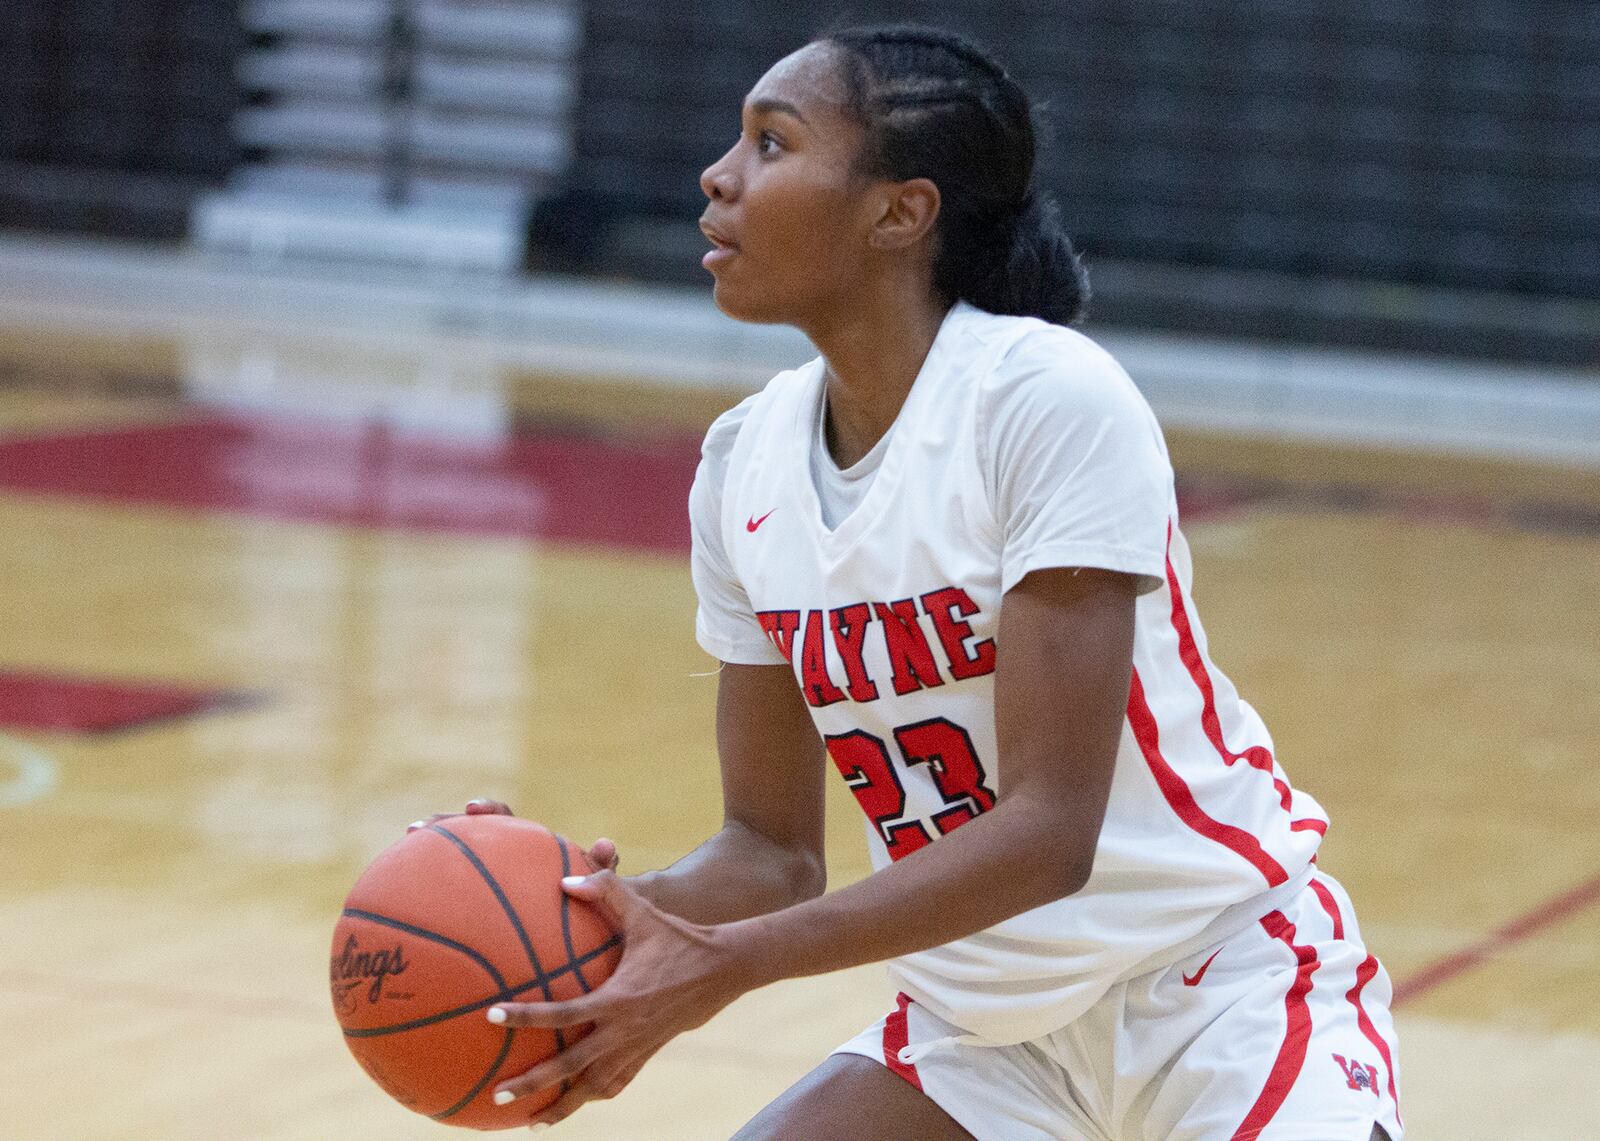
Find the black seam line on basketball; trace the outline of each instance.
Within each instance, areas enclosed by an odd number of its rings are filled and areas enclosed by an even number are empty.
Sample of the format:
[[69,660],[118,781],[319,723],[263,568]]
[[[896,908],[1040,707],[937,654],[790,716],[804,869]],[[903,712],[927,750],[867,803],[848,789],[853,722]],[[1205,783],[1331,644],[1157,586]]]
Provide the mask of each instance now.
[[361,909],[345,908],[341,914],[400,930],[448,947],[467,955],[486,971],[500,990],[504,991],[507,985],[504,978],[491,962],[473,948],[425,928]]
[[[576,962],[577,956],[571,929],[571,900],[564,890],[561,894],[560,919],[563,939],[569,962]],[[556,836],[562,862],[562,876],[564,880],[571,872],[571,861],[567,843],[562,837]],[[580,969],[575,971],[576,977],[584,993],[590,993],[593,989]]]
[[[454,843],[464,856],[474,867],[493,892],[522,944],[535,976],[535,983],[542,991],[546,1001],[553,1001],[554,996],[549,984],[550,977],[544,970],[518,915],[496,879],[466,842],[458,836],[436,823],[430,827]],[[562,1028],[553,1028],[558,1053],[565,1050],[567,1045],[565,1034]]]
[[[345,908],[342,914],[363,919],[410,933],[459,951],[471,957],[490,974],[502,993],[513,993],[498,970],[474,949],[430,930],[389,917],[359,909]],[[520,994],[535,986],[545,989],[547,1001],[551,999],[547,986],[550,982],[574,970],[571,962],[552,973],[537,971],[531,981],[516,989],[514,993]],[[620,941],[620,936],[582,957],[582,962],[587,963],[601,951]]]
[[504,1040],[499,1054],[480,1080],[458,1103],[446,1110],[430,1115],[433,1120],[443,1121],[461,1111],[493,1080],[509,1053],[514,1037],[514,1031],[506,1030]]
[[[577,966],[575,949],[570,936],[569,913],[570,901],[564,890],[558,892],[560,898],[559,915],[569,964],[574,965],[574,973],[583,992],[587,994],[590,989],[582,972]],[[562,863],[562,879],[570,875],[571,867],[568,850],[564,839],[557,835],[556,839]],[[556,1028],[557,1050],[563,1052],[566,1048],[565,1034],[561,1028]],[[561,1096],[568,1092],[564,1081]]]
[[[512,906],[502,887],[471,847],[456,835],[437,823],[430,828],[453,842],[478,872],[493,892],[522,944],[536,978],[547,977],[518,914]],[[546,984],[544,988],[546,1001],[553,1001],[553,995]]]
[[[406,1022],[378,1027],[357,1029],[345,1028],[342,1033],[348,1038],[370,1038],[408,1031],[454,1018],[504,1002],[518,999],[532,989],[545,987],[547,983],[573,970],[570,964],[559,969],[554,975],[532,980],[515,987],[504,987],[496,994],[460,1007]],[[622,944],[620,936],[615,936],[580,958],[579,962],[585,965]],[[558,1044],[564,1042],[564,1036],[560,1028],[555,1028]]]

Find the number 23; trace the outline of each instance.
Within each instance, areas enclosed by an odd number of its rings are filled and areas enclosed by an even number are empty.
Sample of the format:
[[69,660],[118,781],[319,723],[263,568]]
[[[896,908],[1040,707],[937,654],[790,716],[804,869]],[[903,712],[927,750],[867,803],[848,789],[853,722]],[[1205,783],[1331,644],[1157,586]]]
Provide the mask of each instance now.
[[[947,807],[931,818],[941,836],[995,806],[995,792],[987,786],[985,773],[966,729],[942,717],[897,727],[893,736],[907,767],[926,763]],[[905,820],[906,791],[884,740],[860,730],[826,737],[827,750],[862,809],[881,834],[891,859],[897,860],[931,843],[934,838],[920,819]]]

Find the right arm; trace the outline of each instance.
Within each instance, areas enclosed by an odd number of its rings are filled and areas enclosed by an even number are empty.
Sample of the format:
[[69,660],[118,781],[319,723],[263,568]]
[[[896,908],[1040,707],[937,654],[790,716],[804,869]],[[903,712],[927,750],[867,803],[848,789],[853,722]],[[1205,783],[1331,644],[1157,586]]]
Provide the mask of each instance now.
[[630,885],[659,909],[697,923],[712,924],[769,913],[822,894],[824,886],[824,750],[792,670],[762,628],[726,549],[723,532],[723,491],[736,441],[755,396],[720,416],[709,429],[688,503],[692,537],[691,569],[697,597],[696,635],[702,647],[721,661],[715,729],[723,786],[724,822],[719,832],[669,868],[631,878]]
[[655,907],[698,924],[716,924],[765,914],[820,895],[826,884],[824,848],[824,749],[789,665],[726,664],[719,676],[716,733],[723,783],[724,823],[721,830],[669,868],[629,878],[630,884]]

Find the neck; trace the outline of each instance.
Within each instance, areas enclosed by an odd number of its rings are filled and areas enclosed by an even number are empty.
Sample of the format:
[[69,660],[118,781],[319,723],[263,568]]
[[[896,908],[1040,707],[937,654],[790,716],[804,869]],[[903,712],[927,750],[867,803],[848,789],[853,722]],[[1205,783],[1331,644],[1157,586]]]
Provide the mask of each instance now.
[[822,353],[827,369],[827,433],[830,452],[838,466],[849,467],[866,455],[893,423],[913,385],[949,307],[933,296],[912,305],[905,302],[906,291],[893,290],[876,299],[857,299],[840,318],[802,329]]

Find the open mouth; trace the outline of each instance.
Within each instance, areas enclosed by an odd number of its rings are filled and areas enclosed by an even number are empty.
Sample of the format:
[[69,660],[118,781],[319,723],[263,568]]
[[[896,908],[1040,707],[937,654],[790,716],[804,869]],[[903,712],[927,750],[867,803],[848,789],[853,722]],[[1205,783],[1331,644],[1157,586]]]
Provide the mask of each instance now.
[[715,248],[713,252],[723,251],[728,252],[736,252],[739,247],[718,230],[702,221],[699,226],[702,232]]
[[719,231],[701,221],[700,228],[713,247],[702,259],[702,266],[710,268],[735,256],[738,252],[738,246],[732,242]]

